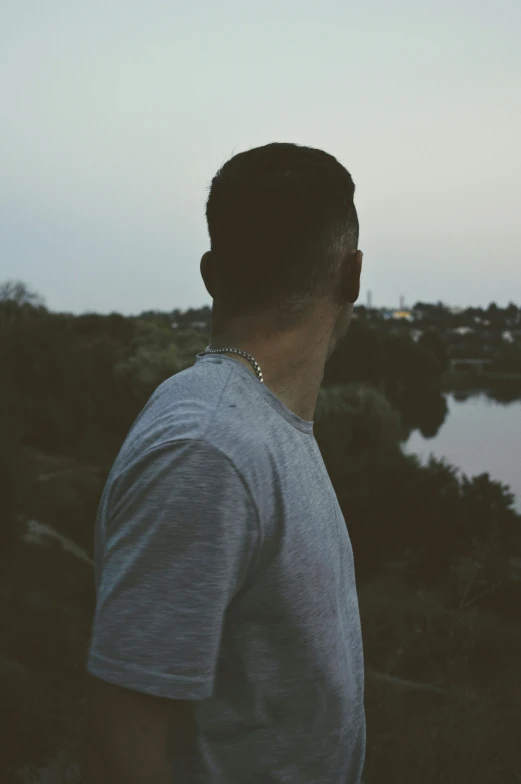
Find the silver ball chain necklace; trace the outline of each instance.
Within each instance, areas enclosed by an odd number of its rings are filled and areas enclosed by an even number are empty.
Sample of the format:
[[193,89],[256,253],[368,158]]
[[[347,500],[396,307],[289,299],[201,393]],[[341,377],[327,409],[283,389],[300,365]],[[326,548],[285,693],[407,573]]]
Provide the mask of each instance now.
[[236,348],[221,348],[213,349],[208,346],[200,355],[230,353],[241,355],[250,362],[253,367],[256,376],[260,383],[264,382],[262,370],[260,366],[253,356],[246,352]]

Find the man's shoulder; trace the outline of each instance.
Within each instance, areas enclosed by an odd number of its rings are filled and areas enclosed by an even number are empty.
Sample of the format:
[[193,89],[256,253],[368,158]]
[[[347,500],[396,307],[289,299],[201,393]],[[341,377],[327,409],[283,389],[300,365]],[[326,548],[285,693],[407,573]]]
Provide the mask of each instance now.
[[166,451],[191,442],[199,445],[201,451],[218,452],[246,476],[249,467],[264,460],[270,447],[270,439],[259,407],[253,406],[248,394],[248,387],[240,390],[229,372],[206,374],[196,365],[169,378],[157,388],[135,421],[128,435],[122,451],[127,459],[153,451]]

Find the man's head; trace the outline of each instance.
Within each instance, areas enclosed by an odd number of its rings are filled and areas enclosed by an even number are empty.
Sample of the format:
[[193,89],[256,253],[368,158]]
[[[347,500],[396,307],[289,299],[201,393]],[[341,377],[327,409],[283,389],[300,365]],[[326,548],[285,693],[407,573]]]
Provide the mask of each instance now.
[[345,334],[359,289],[361,254],[357,253],[359,226],[353,200],[355,187],[349,172],[332,156],[320,150],[286,143],[274,143],[238,154],[229,160],[213,178],[207,204],[207,219],[212,251],[203,256],[201,270],[205,284],[214,301],[214,330],[219,331],[234,319],[249,316],[268,316],[274,329],[290,328],[303,319],[318,302],[327,302],[336,315],[333,339],[335,343]]

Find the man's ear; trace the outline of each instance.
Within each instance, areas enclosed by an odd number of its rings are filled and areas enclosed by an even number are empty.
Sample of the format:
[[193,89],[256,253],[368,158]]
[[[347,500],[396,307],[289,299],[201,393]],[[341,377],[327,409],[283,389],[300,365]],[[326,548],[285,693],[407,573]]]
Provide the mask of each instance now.
[[214,298],[215,289],[213,271],[213,257],[211,251],[207,251],[201,258],[200,267],[200,272],[207,291],[212,299]]
[[344,274],[344,290],[347,301],[352,304],[356,303],[359,297],[360,291],[360,285],[362,266],[363,254],[359,249],[355,252],[349,254],[345,261]]

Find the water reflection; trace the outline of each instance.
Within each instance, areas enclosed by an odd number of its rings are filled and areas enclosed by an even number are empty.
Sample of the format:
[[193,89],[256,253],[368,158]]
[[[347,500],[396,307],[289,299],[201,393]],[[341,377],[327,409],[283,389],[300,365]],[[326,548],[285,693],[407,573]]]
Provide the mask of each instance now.
[[505,404],[507,405],[517,400],[521,399],[521,387],[517,384],[506,384],[497,386],[493,389],[487,391],[487,396],[491,399],[501,404]]
[[492,388],[486,390],[480,389],[471,389],[473,388],[459,390],[452,393],[456,401],[464,401],[477,396],[484,395],[489,399],[500,404],[508,405],[516,401],[521,400],[521,385],[517,382],[508,382],[503,384],[497,384]]
[[[445,396],[448,413],[435,437],[427,435],[432,431],[424,422],[422,428],[411,433],[405,446],[407,452],[419,454],[422,459],[427,459],[431,454],[439,458],[444,458],[470,476],[485,473],[509,486],[516,497],[516,506],[521,512],[521,400],[507,401],[500,393],[471,395],[462,392]],[[435,421],[432,413],[432,420],[433,426]]]
[[448,411],[447,401],[444,395],[434,389],[402,398],[397,406],[400,412],[403,425],[408,436],[411,431],[418,430],[424,439],[431,439],[436,436],[445,421]]

